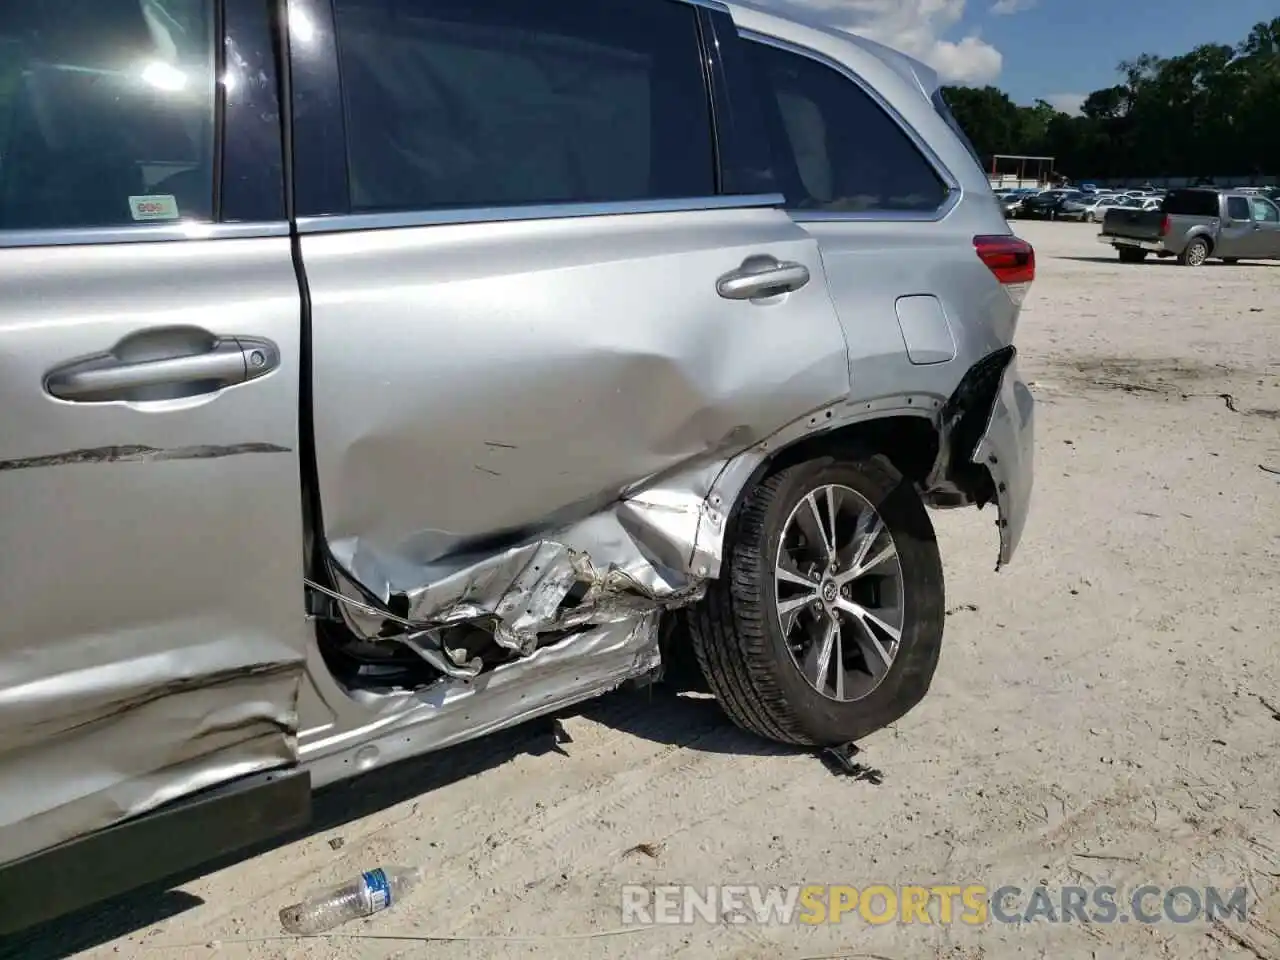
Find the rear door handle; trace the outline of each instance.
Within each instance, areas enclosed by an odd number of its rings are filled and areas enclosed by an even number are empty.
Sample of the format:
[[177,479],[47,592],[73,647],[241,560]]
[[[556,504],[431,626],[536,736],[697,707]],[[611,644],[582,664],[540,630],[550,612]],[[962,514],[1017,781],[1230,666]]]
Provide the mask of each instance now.
[[[147,332],[126,339],[111,351],[55,368],[46,375],[44,386],[48,393],[60,399],[78,402],[138,401],[187,397],[210,393],[263,376],[279,366],[280,354],[274,343],[265,339],[244,337],[208,337],[197,352],[133,360],[127,358],[147,343]],[[121,349],[127,343],[134,349]]]
[[757,255],[747,258],[739,268],[720,277],[717,282],[717,291],[721,297],[733,300],[748,300],[761,299],[799,290],[810,281],[810,270],[801,263],[779,261],[774,257],[766,255]]

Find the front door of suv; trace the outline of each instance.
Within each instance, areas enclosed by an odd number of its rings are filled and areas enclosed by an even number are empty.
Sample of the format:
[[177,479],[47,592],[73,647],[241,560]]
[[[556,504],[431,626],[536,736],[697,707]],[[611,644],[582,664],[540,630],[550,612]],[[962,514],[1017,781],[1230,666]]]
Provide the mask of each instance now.
[[[602,509],[634,485],[679,467],[726,456],[847,393],[846,347],[826,287],[817,244],[780,209],[780,196],[727,195],[719,171],[695,4],[667,0],[336,0],[331,21],[327,4],[293,0],[294,142],[302,258],[310,294],[316,470],[325,538],[332,560],[383,603],[485,556]],[[745,266],[774,262],[801,266],[808,280],[755,300],[719,282]],[[341,76],[341,97],[330,104],[325,90]]]
[[[296,709],[306,642],[297,424],[300,299],[284,211],[278,98],[267,5],[257,0],[61,0],[57,3],[0,3],[0,368],[0,540],[4,553],[0,600],[0,865],[237,778],[295,763]],[[206,835],[142,853],[139,871],[117,858],[42,887],[39,871],[22,866],[24,882],[43,893],[21,901],[22,922],[39,920],[81,892],[150,880],[157,866],[224,852]],[[275,812],[231,827],[250,841]],[[20,906],[0,893],[0,931]]]

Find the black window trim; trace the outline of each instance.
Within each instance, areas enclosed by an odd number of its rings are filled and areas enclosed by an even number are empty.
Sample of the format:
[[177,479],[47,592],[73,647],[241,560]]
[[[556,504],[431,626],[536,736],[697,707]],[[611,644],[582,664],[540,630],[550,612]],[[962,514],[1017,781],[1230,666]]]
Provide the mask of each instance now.
[[821,211],[786,208],[794,221],[800,222],[937,222],[948,216],[962,200],[964,191],[962,185],[919,134],[882,95],[847,66],[813,49],[767,34],[740,28],[739,33],[743,40],[763,44],[812,61],[838,73],[871,98],[903,132],[940,179],[946,192],[943,202],[933,211],[874,210],[864,211]]
[[699,26],[713,109],[712,114],[717,167],[717,192],[721,195],[782,195],[777,174],[773,167],[765,120],[750,72],[746,46],[730,13],[716,8],[712,3],[705,3],[699,13]]
[[[715,194],[702,197],[638,200],[634,201],[495,206],[448,209],[422,209],[369,213],[351,213],[345,175],[345,146],[343,152],[341,200],[332,169],[324,175],[330,197],[321,208],[303,201],[297,190],[298,179],[309,175],[305,142],[324,143],[332,151],[334,142],[293,119],[294,140],[298,147],[293,160],[296,230],[301,235],[404,228],[660,213],[675,213],[747,208],[783,207],[786,199],[779,193],[744,195]],[[333,0],[283,0],[286,4],[304,6],[317,15],[316,33],[325,48],[314,53],[341,81],[337,59]],[[720,157],[711,83],[706,74],[706,40],[698,18],[694,18],[704,63],[704,88],[712,132],[713,156]],[[689,6],[729,14],[728,7],[716,0],[665,0]],[[345,142],[345,122],[342,118],[342,99],[338,96],[333,98],[337,116],[324,118],[327,124],[341,123]],[[296,94],[300,73],[296,54],[290,53],[290,73]],[[716,169],[716,190],[721,177]]]
[[[220,29],[218,80],[219,121],[216,132],[216,220],[220,223],[287,223],[283,135],[284,116],[281,107],[276,7],[259,0],[217,0]],[[262,77],[261,82],[234,90],[228,86],[231,79],[226,63],[229,52],[248,62],[248,72]]]

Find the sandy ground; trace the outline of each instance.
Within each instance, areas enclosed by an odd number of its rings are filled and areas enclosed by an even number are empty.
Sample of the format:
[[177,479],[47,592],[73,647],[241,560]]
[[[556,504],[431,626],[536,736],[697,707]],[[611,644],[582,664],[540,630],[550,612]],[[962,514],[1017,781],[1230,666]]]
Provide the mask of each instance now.
[[[883,783],[836,777],[815,758],[741,735],[707,699],[624,692],[587,706],[563,721],[572,741],[553,751],[545,727],[529,727],[377,774],[319,797],[316,833],[209,873],[165,894],[136,897],[0,949],[12,957],[380,958],[423,957],[775,958],[1280,957],[1280,515],[1280,265],[1120,265],[1086,225],[1030,223],[1016,228],[1037,246],[1040,272],[1018,331],[1024,369],[1040,402],[1036,494],[1021,551],[1011,568],[996,574],[993,514],[967,511],[936,516],[948,578],[949,630],[931,695],[905,719],[861,744]],[[765,883],[1066,885],[1246,885],[1252,916],[1247,924],[870,925],[855,915],[836,926],[693,925],[649,927],[618,935],[622,883]],[[379,864],[424,864],[426,884],[385,914],[342,928],[347,937],[280,940],[275,912],[314,888]],[[431,935],[467,938],[451,943],[369,938]],[[510,940],[592,933],[591,940]]]

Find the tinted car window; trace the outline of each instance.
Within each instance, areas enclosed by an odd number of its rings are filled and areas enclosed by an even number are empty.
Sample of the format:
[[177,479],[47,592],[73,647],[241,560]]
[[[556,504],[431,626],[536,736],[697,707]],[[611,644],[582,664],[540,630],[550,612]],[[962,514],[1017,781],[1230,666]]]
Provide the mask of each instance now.
[[1248,221],[1252,219],[1249,202],[1245,197],[1227,197],[1227,214],[1232,220]]
[[0,4],[0,229],[78,228],[144,224],[183,219],[208,220],[213,212],[214,47],[213,0],[24,0]]
[[765,109],[777,117],[771,137],[775,166],[783,178],[788,205],[795,209],[840,212],[909,211],[930,212],[940,207],[948,193],[946,185],[899,124],[859,85],[835,70],[809,58],[757,42],[747,44],[766,100]]
[[1180,190],[1171,192],[1162,202],[1164,212],[1177,215],[1186,215],[1208,217],[1217,217],[1219,213],[1219,198],[1216,192],[1201,190]]
[[337,38],[346,118],[351,206],[357,212],[578,202],[605,202],[704,196],[716,193],[709,101],[702,69],[695,7],[664,0],[452,0],[336,0]]
[[1280,222],[1280,213],[1275,205],[1266,199],[1256,198],[1251,201],[1253,210],[1253,218],[1259,222]]

